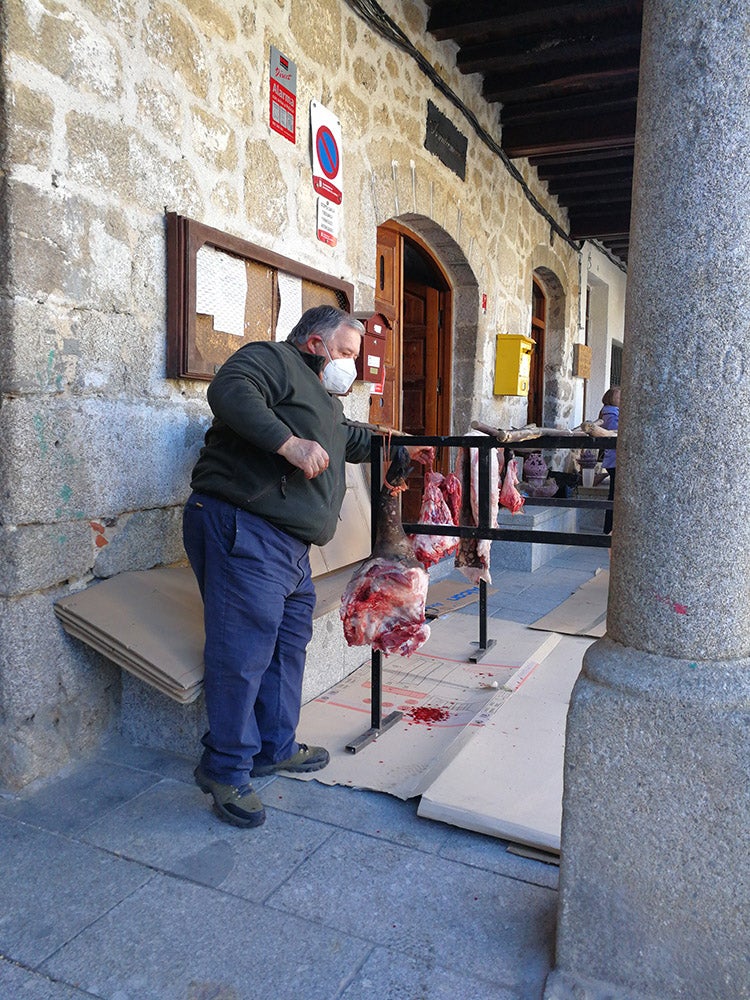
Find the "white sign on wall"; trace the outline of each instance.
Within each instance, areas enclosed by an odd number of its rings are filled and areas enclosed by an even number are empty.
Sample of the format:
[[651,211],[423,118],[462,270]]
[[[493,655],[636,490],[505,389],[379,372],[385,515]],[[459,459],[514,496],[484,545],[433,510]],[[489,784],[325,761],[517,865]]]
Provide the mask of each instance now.
[[319,197],[317,201],[317,239],[323,242],[330,246],[336,246],[338,241],[339,221],[339,206],[325,198]]
[[318,194],[337,205],[341,204],[343,195],[341,129],[339,120],[325,107],[313,100],[310,105],[313,176],[313,187]]

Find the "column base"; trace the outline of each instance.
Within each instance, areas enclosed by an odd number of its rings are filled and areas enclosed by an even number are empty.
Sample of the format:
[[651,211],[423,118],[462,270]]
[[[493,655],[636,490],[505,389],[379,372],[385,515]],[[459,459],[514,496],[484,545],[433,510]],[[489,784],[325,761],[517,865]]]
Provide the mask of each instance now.
[[750,819],[750,660],[716,663],[679,660],[628,649],[606,638],[590,646],[572,696],[567,726],[556,969],[550,978],[546,1000],[624,1000],[650,998],[661,1000],[743,1000],[750,997],[750,971],[747,943],[750,938],[750,890],[747,877]]

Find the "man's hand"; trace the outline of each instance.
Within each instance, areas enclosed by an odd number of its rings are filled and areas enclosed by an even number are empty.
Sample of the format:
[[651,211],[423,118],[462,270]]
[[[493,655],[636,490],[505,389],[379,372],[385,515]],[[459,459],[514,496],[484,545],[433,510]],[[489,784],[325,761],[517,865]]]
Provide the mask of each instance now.
[[407,450],[411,460],[415,461],[423,465],[430,466],[434,465],[435,454],[435,450],[433,446],[419,445],[407,446]]
[[301,469],[308,480],[314,478],[327,469],[329,464],[329,455],[316,441],[302,439],[292,435],[276,452],[294,466]]

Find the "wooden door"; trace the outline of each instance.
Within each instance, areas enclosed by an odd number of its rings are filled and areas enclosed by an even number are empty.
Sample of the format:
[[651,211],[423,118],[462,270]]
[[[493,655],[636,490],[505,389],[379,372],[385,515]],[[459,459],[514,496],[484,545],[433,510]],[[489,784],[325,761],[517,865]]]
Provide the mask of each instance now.
[[[448,435],[451,427],[451,313],[452,303],[449,283],[427,246],[412,233],[394,221],[377,228],[377,244],[375,310],[384,314],[393,326],[386,337],[384,391],[382,396],[371,396],[369,420],[373,423],[416,435]],[[403,520],[418,521],[423,485],[423,468],[417,464],[402,502]],[[407,281],[404,276],[404,243],[407,239],[429,263],[427,283],[416,277]],[[448,450],[436,467],[448,472]]]
[[[438,406],[440,386],[439,376],[440,304],[441,293],[435,288],[407,281],[404,288],[403,303],[402,366],[403,430],[413,435],[435,435],[440,433],[438,426]],[[409,489],[403,499],[403,516],[406,521],[417,521],[421,503],[424,470],[422,466],[415,466],[409,479]]]
[[373,394],[370,400],[369,421],[399,431],[402,425],[401,392],[401,304],[402,258],[401,237],[397,232],[379,227],[377,235],[375,310],[387,317],[392,327],[386,331],[383,394],[379,395]]
[[532,293],[532,315],[530,337],[535,344],[532,354],[530,370],[527,418],[527,422],[543,426],[544,354],[544,348],[546,321],[546,298],[540,283],[534,277]]
[[410,434],[435,435],[437,430],[438,368],[438,330],[439,290],[425,286],[407,283],[404,291],[403,308],[403,360],[402,373],[403,395],[403,429]]

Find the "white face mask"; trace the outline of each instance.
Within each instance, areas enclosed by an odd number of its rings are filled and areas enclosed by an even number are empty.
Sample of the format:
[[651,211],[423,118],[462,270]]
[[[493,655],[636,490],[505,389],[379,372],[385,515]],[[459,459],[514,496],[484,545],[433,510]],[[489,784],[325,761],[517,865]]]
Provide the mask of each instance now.
[[342,358],[332,359],[325,342],[321,340],[329,360],[323,371],[321,380],[324,388],[329,392],[336,395],[344,395],[348,392],[356,378],[356,366],[353,358]]

